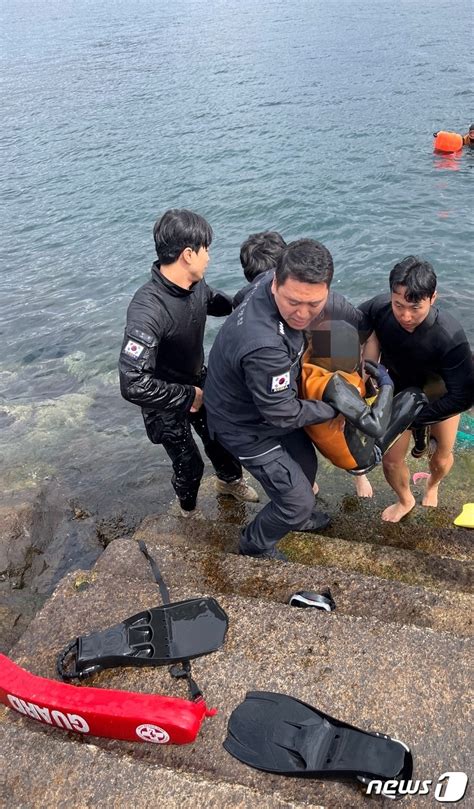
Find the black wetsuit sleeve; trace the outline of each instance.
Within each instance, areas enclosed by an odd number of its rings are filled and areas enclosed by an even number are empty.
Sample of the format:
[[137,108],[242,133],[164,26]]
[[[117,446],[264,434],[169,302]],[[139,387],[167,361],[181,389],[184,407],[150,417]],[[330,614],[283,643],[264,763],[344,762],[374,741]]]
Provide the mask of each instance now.
[[168,382],[155,378],[154,373],[160,341],[163,332],[158,324],[127,322],[119,362],[119,377],[121,394],[128,401],[139,406],[159,411],[188,412],[195,398],[195,390],[194,386]]
[[393,385],[384,385],[380,388],[376,399],[373,405],[369,406],[361,396],[354,386],[350,384],[347,380],[335,373],[325,389],[322,399],[339,411],[351,424],[370,437],[378,439],[385,433],[391,418],[393,395]]
[[470,348],[467,341],[458,345],[446,354],[443,359],[440,374],[445,384],[447,392],[437,400],[425,406],[415,421],[415,426],[422,426],[438,422],[469,409],[474,403],[474,373],[473,362]]
[[369,317],[362,309],[354,307],[344,296],[336,292],[330,292],[324,312],[324,316],[332,320],[339,320],[344,321],[352,325],[362,334],[367,334],[372,330],[372,326]]
[[321,401],[299,399],[297,395],[296,379],[299,374],[299,363],[291,365],[289,357],[284,349],[270,348],[262,348],[247,355],[241,360],[247,386],[252,395],[255,404],[265,422],[281,429],[290,431],[311,424],[317,424],[333,419],[337,414],[333,407]]
[[231,313],[233,308],[232,305],[232,300],[230,296],[218,290],[216,290],[206,285],[208,294],[207,301],[207,312],[209,315],[218,317],[227,315]]

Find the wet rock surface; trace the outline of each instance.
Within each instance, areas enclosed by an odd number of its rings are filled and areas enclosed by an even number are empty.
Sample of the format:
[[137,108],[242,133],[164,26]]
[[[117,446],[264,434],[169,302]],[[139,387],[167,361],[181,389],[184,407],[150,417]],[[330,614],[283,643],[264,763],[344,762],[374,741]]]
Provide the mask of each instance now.
[[0,613],[2,617],[0,635],[0,650],[7,651],[25,628],[39,606],[52,591],[64,574],[75,567],[90,567],[102,552],[103,546],[97,535],[95,522],[86,511],[72,507],[70,495],[55,480],[45,482],[38,488],[4,497],[0,510]]
[[0,581],[0,653],[6,653],[14,644],[26,629],[40,607],[44,604],[47,597],[33,594],[27,589],[13,589],[8,581]]
[[[200,491],[200,516],[184,521],[178,514],[166,465],[152,481],[131,489],[126,499],[111,484],[78,496],[55,481],[3,500],[0,516],[0,556],[3,571],[0,582],[0,648],[33,673],[56,678],[56,656],[74,636],[107,627],[140,610],[160,604],[160,594],[148,563],[138,549],[137,539],[144,539],[159,563],[174,601],[202,594],[216,596],[229,615],[230,627],[224,648],[193,663],[194,673],[210,704],[220,708],[217,716],[206,720],[195,744],[183,747],[132,744],[89,738],[85,744],[77,736],[52,730],[0,708],[0,767],[7,804],[29,807],[100,806],[149,805],[150,801],[168,806],[295,807],[358,808],[368,802],[356,784],[287,779],[252,770],[231,758],[222,748],[228,716],[249,690],[272,690],[290,694],[361,728],[387,732],[409,743],[415,755],[415,778],[436,780],[443,771],[468,771],[468,731],[463,700],[469,684],[472,625],[471,534],[453,526],[452,520],[468,497],[459,477],[453,476],[437,510],[418,508],[398,526],[380,523],[381,509],[394,499],[375,470],[375,497],[371,500],[356,499],[350,478],[325,466],[321,468],[319,506],[333,514],[333,525],[324,535],[289,534],[282,544],[291,561],[286,565],[237,557],[239,529],[262,507],[216,496],[213,476],[205,476]],[[114,669],[94,677],[91,686],[186,696],[185,685],[170,679],[166,669]],[[288,595],[299,589],[321,590],[329,585],[337,605],[334,614],[288,607]],[[410,796],[403,803],[424,807],[428,798]]]
[[329,586],[336,605],[337,613],[365,618],[374,617],[387,622],[438,629],[462,636],[472,636],[474,630],[472,622],[474,599],[470,593],[450,591],[439,593],[421,587],[352,572],[346,569],[327,566],[311,566],[295,563],[288,565],[263,565],[257,560],[245,560],[233,553],[222,553],[217,548],[199,544],[194,533],[191,541],[180,533],[179,521],[169,518],[157,519],[158,526],[154,529],[142,525],[131,541],[124,539],[111,544],[94,566],[94,573],[148,582],[153,579],[149,564],[136,546],[135,540],[142,539],[158,563],[168,585],[173,600],[178,600],[183,585],[189,590],[206,588],[209,593],[235,595],[288,605],[290,595],[302,589],[320,593]]
[[[0,648],[6,650],[21,633],[38,606],[64,574],[75,567],[90,568],[104,547],[117,538],[132,535],[143,522],[143,530],[178,515],[167,463],[157,466],[152,480],[130,481],[124,496],[123,480],[109,480],[103,485],[87,485],[87,479],[78,479],[78,491],[53,479],[44,481],[32,489],[4,494],[0,510],[0,601],[3,619],[0,631]],[[469,498],[470,464],[468,453],[457,458],[452,474],[444,483],[438,510],[418,507],[398,525],[383,523],[380,518],[381,510],[394,499],[379,468],[370,473],[376,496],[370,499],[356,497],[351,477],[322,461],[318,475],[321,492],[316,502],[319,507],[330,512],[334,520],[324,537],[310,537],[299,534],[289,535],[283,545],[291,560],[316,568],[321,565],[394,580],[440,592],[447,588],[461,592],[472,585],[472,536],[469,529],[454,528],[452,521]],[[196,540],[206,545],[232,552],[236,549],[239,528],[253,517],[261,505],[238,503],[227,497],[215,497],[213,477],[207,472],[201,486],[199,504],[204,520],[194,522],[191,530]],[[414,486],[415,497],[420,501],[423,488]],[[422,460],[410,463],[415,469],[427,464]],[[20,589],[23,597],[13,596],[13,589]]]
[[[195,744],[179,747],[124,743],[90,738],[91,746],[116,758],[116,768],[123,762],[137,762],[137,772],[124,787],[124,801],[134,794],[143,773],[154,780],[154,800],[164,799],[156,766],[169,768],[197,783],[196,802],[200,780],[235,785],[264,794],[265,800],[305,803],[309,797],[314,804],[330,808],[366,806],[366,799],[356,784],[283,778],[249,769],[228,755],[222,747],[228,716],[249,690],[267,690],[290,694],[363,729],[386,732],[408,743],[415,756],[415,777],[437,779],[442,771],[469,771],[468,733],[463,696],[469,684],[468,640],[450,632],[386,622],[383,617],[352,615],[349,602],[334,613],[293,609],[277,600],[259,597],[258,579],[265,582],[286,566],[235,557],[226,572],[230,584],[239,562],[242,581],[254,581],[252,596],[215,591],[210,574],[201,579],[207,556],[220,553],[215,549],[196,551],[185,559],[183,551],[192,538],[189,534],[166,555],[163,547],[161,565],[175,599],[214,594],[230,616],[226,645],[215,653],[192,663],[194,675],[210,704],[219,707],[218,715],[206,720]],[[158,589],[148,564],[133,539],[112,542],[91,571],[68,573],[13,650],[14,659],[33,673],[54,678],[56,656],[72,637],[110,625],[137,611],[160,603]],[[56,760],[57,733],[70,747],[69,757],[88,779],[88,765],[79,739],[4,712],[0,714],[7,729],[4,746],[6,788],[29,782],[32,790],[45,781],[43,776],[11,774],[19,743],[9,730],[20,722],[22,730],[42,737],[43,769]],[[106,670],[89,682],[97,687],[185,696],[185,686],[170,678],[166,668]],[[98,772],[96,786],[106,790],[111,771],[106,765]],[[410,805],[426,806],[426,797],[408,797]],[[149,547],[158,555],[160,546],[149,537]],[[60,789],[49,805],[60,806]],[[289,575],[295,583],[302,571],[292,571]],[[258,798],[251,797],[248,806],[259,806]],[[64,769],[58,770],[59,788],[64,777]]]
[[22,724],[21,720],[7,725],[0,713],[0,727],[8,747],[7,754],[0,752],[0,769],[4,772],[11,755],[16,755],[16,779],[0,777],[3,798],[9,807],[59,807],[115,809],[128,806],[138,809],[147,809],[158,804],[158,796],[162,797],[162,805],[169,809],[195,809],[200,806],[209,809],[298,809],[325,809],[310,798],[302,803],[284,800],[256,789],[228,782],[220,782],[184,772],[178,772],[160,765],[158,755],[155,763],[145,763],[100,749],[94,744],[75,744],[73,750],[74,764],[71,768],[71,744],[69,739],[58,736],[48,738],[48,744],[44,745],[44,734]]

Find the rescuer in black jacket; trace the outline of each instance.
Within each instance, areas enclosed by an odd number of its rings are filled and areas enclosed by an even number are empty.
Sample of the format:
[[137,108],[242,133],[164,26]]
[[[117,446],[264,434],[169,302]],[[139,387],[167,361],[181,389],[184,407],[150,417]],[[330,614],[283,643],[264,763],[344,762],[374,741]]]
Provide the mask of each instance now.
[[265,489],[270,501],[241,533],[240,553],[265,558],[285,559],[275,544],[290,530],[320,530],[329,524],[329,516],[314,511],[313,487],[317,466],[316,454],[310,440],[302,428],[309,424],[323,422],[336,417],[336,412],[328,403],[299,399],[298,382],[305,343],[304,331],[326,307],[333,273],[333,262],[329,251],[318,242],[307,239],[291,243],[280,254],[274,276],[270,271],[255,281],[243,301],[221,328],[210,353],[205,395],[210,431],[229,451],[234,453]]
[[[233,308],[237,307],[253,287],[254,283],[266,272],[275,271],[279,257],[285,247],[286,243],[280,233],[273,231],[264,231],[250,235],[242,244],[240,250],[240,262],[246,279],[249,283],[238,291],[233,297]],[[357,310],[340,294],[330,291],[326,304],[318,317],[314,319],[308,331],[307,336],[314,348],[316,335],[318,339],[320,356],[327,352],[328,357],[332,356],[330,341],[322,339],[324,336],[329,337],[331,333],[331,324],[338,324],[345,323],[348,328],[352,327],[358,334],[358,342],[368,335],[364,333],[364,324],[361,312]],[[358,497],[372,497],[372,487],[366,475],[361,474],[353,478]],[[360,344],[359,349],[357,362],[360,362]],[[315,491],[320,490],[316,483]],[[329,316],[330,320],[323,320]]]
[[119,361],[120,388],[124,398],[141,407],[147,435],[152,442],[163,445],[173,464],[172,483],[179,501],[182,516],[188,516],[194,511],[204,465],[191,431],[191,424],[203,441],[204,448],[216,471],[218,493],[228,494],[239,500],[258,501],[257,493],[242,479],[242,466],[227,450],[209,436],[203,404],[203,388],[205,376],[203,341],[207,314],[223,317],[232,311],[231,299],[226,295],[209,287],[203,279],[208,260],[208,249],[212,239],[212,229],[203,218],[189,211],[173,209],[166,212],[155,224],[154,236],[158,259],[152,266],[151,279],[136,292],[128,308],[126,328]]
[[[435,439],[436,448],[429,461],[430,473],[422,505],[437,507],[439,484],[451,469],[453,462],[453,449],[461,412],[471,408],[473,401],[474,373],[470,346],[461,325],[452,317],[435,307],[437,277],[431,264],[414,256],[409,256],[394,266],[389,279],[391,294],[377,296],[359,306],[368,319],[373,333],[364,350],[367,359],[377,359],[381,350],[381,359],[394,381],[396,394],[414,385],[424,390],[430,400],[421,411],[412,427],[417,428],[430,425],[431,436]],[[385,509],[381,519],[396,523],[415,507],[415,499],[410,488],[410,477],[405,458],[412,434],[407,430],[383,457],[384,476],[399,498],[398,502]]]

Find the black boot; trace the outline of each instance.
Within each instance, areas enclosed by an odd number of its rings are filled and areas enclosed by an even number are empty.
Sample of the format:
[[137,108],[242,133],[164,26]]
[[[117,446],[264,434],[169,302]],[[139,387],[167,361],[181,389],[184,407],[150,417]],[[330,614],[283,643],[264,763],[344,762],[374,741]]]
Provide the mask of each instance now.
[[276,561],[288,562],[288,557],[284,553],[275,548],[267,550],[261,553],[247,553],[239,549],[239,555],[250,556],[248,557],[259,559],[270,559]]
[[297,529],[298,532],[317,532],[321,531],[325,529],[330,525],[331,521],[331,517],[327,513],[319,511],[313,510],[310,518],[307,523],[303,526]]

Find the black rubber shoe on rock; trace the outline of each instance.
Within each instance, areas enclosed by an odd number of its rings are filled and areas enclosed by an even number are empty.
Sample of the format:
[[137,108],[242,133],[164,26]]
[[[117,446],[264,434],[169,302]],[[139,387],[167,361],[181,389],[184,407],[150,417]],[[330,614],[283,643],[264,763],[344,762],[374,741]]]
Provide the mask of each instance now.
[[251,558],[260,559],[264,560],[269,559],[276,561],[288,562],[288,557],[284,553],[280,551],[275,548],[271,550],[261,553],[257,554],[250,554],[246,553],[239,549],[239,555],[243,555]]
[[298,529],[297,528],[298,532],[318,532],[327,528],[331,523],[331,517],[327,513],[318,511],[313,511],[310,520],[302,527]]

